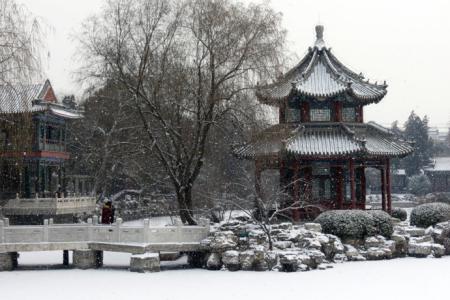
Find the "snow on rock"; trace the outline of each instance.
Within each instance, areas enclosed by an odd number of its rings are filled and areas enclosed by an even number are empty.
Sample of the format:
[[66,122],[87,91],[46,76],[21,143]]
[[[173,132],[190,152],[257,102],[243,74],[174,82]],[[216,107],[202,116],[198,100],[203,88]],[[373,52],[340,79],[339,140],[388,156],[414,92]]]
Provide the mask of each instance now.
[[409,256],[418,257],[426,257],[430,255],[432,250],[432,244],[430,243],[410,243],[408,249],[408,254]]
[[238,239],[236,235],[231,231],[220,231],[215,234],[213,238],[209,243],[209,247],[214,251],[224,251],[230,249],[232,249],[238,245]]
[[229,250],[225,252],[224,252],[222,256],[222,261],[226,268],[230,271],[236,271],[240,269],[239,254],[239,252],[235,250]]
[[222,265],[221,255],[219,253],[215,252],[211,253],[210,253],[207,258],[206,265],[207,269],[212,270],[217,270],[221,269]]
[[316,223],[305,223],[304,225],[306,230],[308,230],[318,232],[322,232],[322,228],[320,224]]
[[353,246],[348,244],[345,244],[344,246],[345,250],[345,254],[348,260],[351,261],[365,261],[366,259],[366,258],[362,256],[358,250]]
[[[207,254],[204,266],[208,269],[213,270],[226,269],[232,271],[240,270],[253,271],[277,270],[286,272],[305,271],[329,268],[331,263],[340,263],[350,261],[381,260],[407,256],[418,257],[440,257],[450,253],[450,222],[443,222],[427,229],[411,226],[406,222],[397,222],[392,228],[393,233],[389,236],[372,234],[359,239],[346,239],[346,245],[335,235],[323,233],[319,224],[309,223],[301,225],[295,225],[288,223],[265,225],[254,223],[250,220],[241,219],[239,220],[231,220],[213,227],[211,235],[206,239],[202,243]],[[383,214],[372,214],[378,218],[378,227],[388,222]]]

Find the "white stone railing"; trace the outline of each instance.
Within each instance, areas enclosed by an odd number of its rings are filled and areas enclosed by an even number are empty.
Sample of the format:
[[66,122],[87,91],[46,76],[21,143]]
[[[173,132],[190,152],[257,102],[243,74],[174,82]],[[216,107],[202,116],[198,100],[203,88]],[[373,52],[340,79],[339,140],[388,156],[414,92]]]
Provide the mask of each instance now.
[[[0,220],[0,252],[8,252],[12,249],[19,249],[22,251],[38,251],[43,249],[40,245],[52,243],[57,244],[69,243],[73,244],[80,243],[111,243],[135,245],[136,244],[193,244],[198,243],[209,235],[209,220],[202,219],[199,226],[182,226],[182,225],[162,227],[150,227],[149,219],[145,219],[141,226],[131,226],[122,224],[122,220],[119,218],[116,223],[110,225],[98,224],[98,217],[94,215],[94,218],[90,218],[87,223],[81,224],[53,224],[52,219],[44,221],[44,225],[40,225],[10,226],[8,219]],[[21,245],[21,247],[14,247],[14,245]]]
[[46,214],[52,214],[56,215],[63,214],[71,214],[87,212],[92,212],[95,210],[96,202],[96,197],[63,197],[59,198],[55,197],[53,198],[18,198],[9,200],[5,206],[3,206],[2,210],[5,215],[11,215]]

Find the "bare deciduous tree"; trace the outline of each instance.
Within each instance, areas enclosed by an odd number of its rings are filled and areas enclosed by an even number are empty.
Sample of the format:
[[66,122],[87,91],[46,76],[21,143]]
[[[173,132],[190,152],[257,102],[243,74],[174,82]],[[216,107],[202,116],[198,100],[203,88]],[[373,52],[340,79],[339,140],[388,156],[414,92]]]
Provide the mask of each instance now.
[[[43,42],[43,34],[40,21],[34,16],[22,5],[13,0],[0,0],[0,87],[3,98],[0,102],[0,141],[1,151],[8,151],[20,154],[31,150],[33,129],[32,124],[32,115],[29,100],[25,95],[29,89],[29,84],[41,71],[41,57]],[[22,181],[23,156],[15,155],[7,160],[0,156],[0,170],[5,178],[9,178],[8,182],[0,182],[0,193],[6,185],[20,185]]]
[[14,0],[0,0],[0,84],[24,83],[29,81],[36,75],[40,73],[41,61],[42,35],[41,25],[37,18],[27,11],[25,7],[16,3]]
[[255,81],[275,73],[279,70],[279,58],[283,51],[285,31],[280,30],[280,16],[265,5],[245,5],[232,1],[219,0],[149,1],[113,0],[108,3],[102,14],[94,17],[86,22],[80,38],[82,53],[87,65],[79,73],[91,78],[114,80],[125,86],[133,99],[146,136],[145,148],[157,157],[171,181],[177,196],[182,221],[194,225],[192,190],[202,168],[211,128],[225,115],[236,113],[236,103],[247,101]]

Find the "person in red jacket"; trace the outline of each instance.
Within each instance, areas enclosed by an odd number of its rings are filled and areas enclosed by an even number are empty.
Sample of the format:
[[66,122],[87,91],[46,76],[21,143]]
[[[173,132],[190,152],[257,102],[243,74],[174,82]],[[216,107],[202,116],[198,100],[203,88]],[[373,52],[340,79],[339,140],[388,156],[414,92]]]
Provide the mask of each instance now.
[[101,221],[102,224],[112,224],[114,220],[114,208],[111,201],[106,201],[108,202],[105,202],[102,208]]

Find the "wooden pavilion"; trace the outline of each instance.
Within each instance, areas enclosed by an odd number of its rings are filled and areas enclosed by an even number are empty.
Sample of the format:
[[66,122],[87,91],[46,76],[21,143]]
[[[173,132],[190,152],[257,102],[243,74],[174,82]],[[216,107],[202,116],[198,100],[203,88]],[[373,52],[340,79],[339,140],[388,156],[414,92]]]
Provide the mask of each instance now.
[[378,103],[387,93],[387,84],[370,83],[361,73],[357,74],[341,63],[326,46],[323,37],[324,27],[319,25],[316,29],[316,42],[301,61],[281,78],[272,84],[258,87],[256,94],[259,102],[279,108],[279,123],[259,133],[247,144],[236,149],[235,153],[240,157],[255,160],[255,185],[257,195],[261,196],[261,174],[264,170],[271,169],[279,170],[280,186],[289,196],[282,205],[299,207],[292,210],[292,217],[296,220],[300,219],[306,208],[311,208],[317,212],[327,209],[365,209],[366,188],[365,169],[371,167],[380,170],[382,201],[382,209],[391,212],[390,158],[403,157],[413,152],[413,147],[407,142],[394,135],[391,131],[373,122],[364,123],[364,107],[369,104]]
[[[82,118],[82,114],[75,108],[74,98],[66,97],[61,103],[56,97],[50,81],[46,79],[45,83],[33,84],[0,84],[0,213],[10,218],[14,218],[13,222],[32,222],[41,223],[44,218],[59,216],[63,218],[67,215],[70,220],[73,214],[92,213],[95,207],[95,197],[92,197],[90,189],[86,186],[84,178],[74,178],[66,176],[66,162],[71,158],[66,148],[67,127],[71,120],[76,120]],[[75,184],[75,188],[68,189],[72,180]]]

